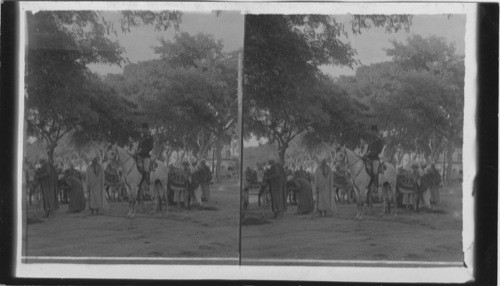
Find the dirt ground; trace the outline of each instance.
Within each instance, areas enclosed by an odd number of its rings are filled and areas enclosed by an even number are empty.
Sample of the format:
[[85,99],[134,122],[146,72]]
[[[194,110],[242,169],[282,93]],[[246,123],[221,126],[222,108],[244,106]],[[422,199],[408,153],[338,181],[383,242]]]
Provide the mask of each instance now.
[[24,252],[26,256],[65,256],[88,257],[231,257],[238,258],[239,220],[239,189],[238,182],[234,181],[211,185],[211,200],[203,205],[203,209],[186,210],[170,205],[168,215],[164,213],[150,214],[152,208],[152,201],[146,201],[144,205],[139,206],[135,218],[127,218],[128,202],[109,202],[109,210],[103,215],[91,216],[89,211],[75,214],[67,213],[68,204],[61,205],[55,215],[47,219],[34,215],[34,207],[28,207],[28,224],[24,226],[26,235]]
[[[265,219],[261,217],[261,209],[257,208],[256,194],[251,194],[249,207],[242,228],[242,264],[256,264],[250,260],[257,258],[282,259],[374,260],[415,261],[462,261],[462,193],[459,186],[441,189],[441,202],[432,212],[423,210],[419,213],[398,208],[398,215],[381,215],[382,207],[380,203],[366,209],[364,221],[354,220],[356,209],[355,204],[337,203],[338,211],[334,216],[321,218],[317,214],[295,215],[295,207],[289,207],[284,217],[273,221],[271,211],[267,210]],[[103,215],[91,216],[88,211],[77,214],[66,213],[68,205],[62,205],[55,215],[47,219],[34,215],[33,207],[28,207],[27,215],[29,222],[24,227],[24,256],[129,257],[221,257],[234,258],[234,263],[238,263],[239,231],[239,188],[236,180],[211,186],[211,199],[203,209],[186,210],[171,206],[169,214],[149,214],[152,202],[140,207],[135,218],[127,218],[127,202],[110,202],[110,210]]]
[[378,203],[371,208],[365,208],[365,216],[363,221],[355,221],[356,209],[355,204],[337,203],[337,213],[330,217],[320,217],[316,214],[295,215],[296,207],[290,207],[282,218],[272,219],[272,211],[268,210],[263,221],[261,211],[257,208],[256,195],[251,195],[249,210],[246,219],[250,223],[244,223],[242,231],[242,264],[245,265],[245,259],[249,259],[247,264],[256,264],[250,259],[261,258],[353,260],[429,261],[463,262],[462,245],[462,193],[460,185],[454,187],[441,189],[441,202],[431,211],[422,210],[418,213],[408,210],[399,208],[397,216],[392,215],[382,215],[382,204]]

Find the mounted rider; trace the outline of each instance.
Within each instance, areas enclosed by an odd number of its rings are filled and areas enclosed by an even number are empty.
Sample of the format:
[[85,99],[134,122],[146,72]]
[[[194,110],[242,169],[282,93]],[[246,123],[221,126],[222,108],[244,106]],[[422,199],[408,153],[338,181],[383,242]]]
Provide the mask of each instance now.
[[150,184],[150,178],[151,156],[150,152],[151,152],[154,146],[154,140],[150,133],[149,126],[146,122],[141,125],[141,137],[135,154],[137,158],[138,168],[142,175],[141,182],[140,180],[139,187],[145,179],[148,188]]
[[379,134],[378,129],[376,125],[372,125],[370,129],[370,140],[365,153],[364,157],[371,161],[371,173],[370,175],[372,179],[371,181],[377,189],[379,186],[378,178],[379,170],[380,158],[379,156],[383,149],[385,144],[383,140]]

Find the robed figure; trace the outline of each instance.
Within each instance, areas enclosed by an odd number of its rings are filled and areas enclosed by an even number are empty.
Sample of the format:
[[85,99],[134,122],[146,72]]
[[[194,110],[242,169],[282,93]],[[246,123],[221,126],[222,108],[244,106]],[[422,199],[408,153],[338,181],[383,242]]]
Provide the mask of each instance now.
[[87,188],[89,204],[89,208],[91,211],[91,215],[96,214],[100,211],[107,210],[107,203],[105,195],[104,180],[104,171],[103,167],[99,163],[99,157],[94,155],[91,165],[87,167],[86,178]]
[[73,213],[77,213],[85,210],[86,204],[83,187],[82,183],[78,176],[74,173],[68,173],[64,180],[66,185],[64,187],[67,192],[68,192],[69,196],[69,205],[68,212]]
[[282,215],[286,209],[286,197],[285,188],[286,180],[283,168],[277,163],[270,159],[270,168],[266,174],[266,178],[270,188],[272,208],[274,214],[274,218],[278,218],[278,215]]
[[314,201],[312,193],[312,188],[311,184],[307,178],[301,177],[295,177],[289,182],[290,188],[289,190],[292,191],[296,194],[297,202],[297,214],[307,214],[312,212],[314,208]]
[[201,199],[202,201],[207,202],[210,200],[210,186],[212,179],[212,174],[209,168],[206,164],[204,160],[203,159],[200,163],[199,169],[201,173],[201,176],[202,180],[200,184],[202,192]]
[[56,210],[58,209],[57,194],[57,176],[56,171],[52,164],[45,159],[41,159],[40,162],[41,165],[35,175],[35,178],[38,182],[42,190],[43,202],[43,206],[46,216],[47,217]]
[[320,216],[324,216],[328,214],[335,210],[335,203],[334,198],[332,193],[333,187],[333,173],[329,166],[326,164],[326,160],[323,159],[318,167],[315,172],[315,180],[317,200],[317,205]]

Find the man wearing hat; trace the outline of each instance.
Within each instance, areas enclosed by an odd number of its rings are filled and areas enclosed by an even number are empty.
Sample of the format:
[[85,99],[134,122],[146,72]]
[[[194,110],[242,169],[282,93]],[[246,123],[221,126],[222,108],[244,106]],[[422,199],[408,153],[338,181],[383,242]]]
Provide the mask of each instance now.
[[147,123],[143,123],[141,126],[141,138],[137,150],[136,154],[141,162],[138,162],[141,167],[139,168],[142,174],[142,177],[139,186],[143,183],[144,179],[149,189],[150,179],[149,175],[150,173],[150,165],[151,161],[150,157],[150,153],[152,150],[154,145],[154,141],[149,131],[149,127]]
[[378,170],[380,162],[379,154],[381,153],[384,147],[384,142],[380,136],[379,137],[378,129],[376,125],[372,125],[370,129],[370,142],[368,145],[367,150],[364,156],[371,161],[372,165],[372,174],[370,174],[372,177],[372,182],[378,189]]

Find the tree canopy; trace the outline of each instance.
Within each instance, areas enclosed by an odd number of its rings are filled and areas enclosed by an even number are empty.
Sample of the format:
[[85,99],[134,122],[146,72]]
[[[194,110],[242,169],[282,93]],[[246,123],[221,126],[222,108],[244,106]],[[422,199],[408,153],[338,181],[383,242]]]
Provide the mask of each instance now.
[[[326,86],[324,77],[319,70],[318,66],[328,64],[352,67],[356,62],[354,58],[356,51],[342,38],[347,36],[344,25],[331,16],[323,15],[246,15],[245,20],[245,57],[244,61],[245,71],[245,123],[247,132],[258,137],[265,137],[278,143],[280,152],[280,160],[284,162],[285,152],[290,142],[298,135],[309,130],[315,123],[317,130],[321,122],[332,122],[338,119],[339,110],[352,110],[343,106],[350,106],[340,91],[331,85],[328,91],[322,90]],[[388,31],[396,31],[402,28],[408,28],[412,17],[395,15],[354,16],[351,24],[354,32],[358,33],[372,26],[385,26]]]
[[106,78],[110,85],[117,87],[125,96],[138,104],[141,111],[144,115],[143,120],[151,123],[154,129],[156,142],[159,147],[158,153],[169,152],[173,150],[184,149],[189,150],[199,159],[207,157],[209,149],[215,145],[217,152],[219,165],[221,160],[220,153],[224,144],[229,144],[234,137],[237,118],[237,75],[238,55],[241,51],[227,53],[223,51],[223,44],[221,40],[217,40],[211,35],[200,33],[193,35],[186,33],[178,33],[171,42],[160,38],[160,45],[153,48],[160,55],[160,59],[126,65],[122,76],[111,75]]
[[[29,134],[46,140],[49,160],[53,161],[53,154],[58,141],[66,134],[76,129],[85,130],[90,136],[82,136],[81,139],[93,139],[107,134],[109,138],[114,136],[113,130],[127,124],[127,114],[132,113],[133,106],[117,98],[112,90],[107,89],[98,78],[89,71],[88,65],[94,63],[103,63],[121,65],[127,62],[123,55],[124,50],[118,42],[110,40],[108,34],[117,32],[111,22],[105,20],[101,12],[91,11],[43,11],[35,13],[27,12],[28,42],[26,69],[26,90],[28,97],[26,104],[26,116]],[[121,29],[125,31],[141,23],[154,24],[157,29],[178,25],[182,14],[178,12],[164,12],[122,11]],[[100,134],[95,134],[97,123],[99,127]]]
[[423,154],[433,160],[447,145],[447,153],[450,157],[455,147],[461,145],[462,140],[464,97],[464,84],[465,66],[462,57],[456,55],[453,44],[449,44],[442,38],[433,36],[426,38],[416,35],[409,37],[404,43],[392,41],[393,48],[387,49],[387,54],[392,56],[392,61],[380,63],[359,67],[354,77],[342,77],[336,82],[355,98],[367,106],[369,110],[368,114],[386,134],[386,139],[389,148],[398,148],[402,150],[410,150]]

